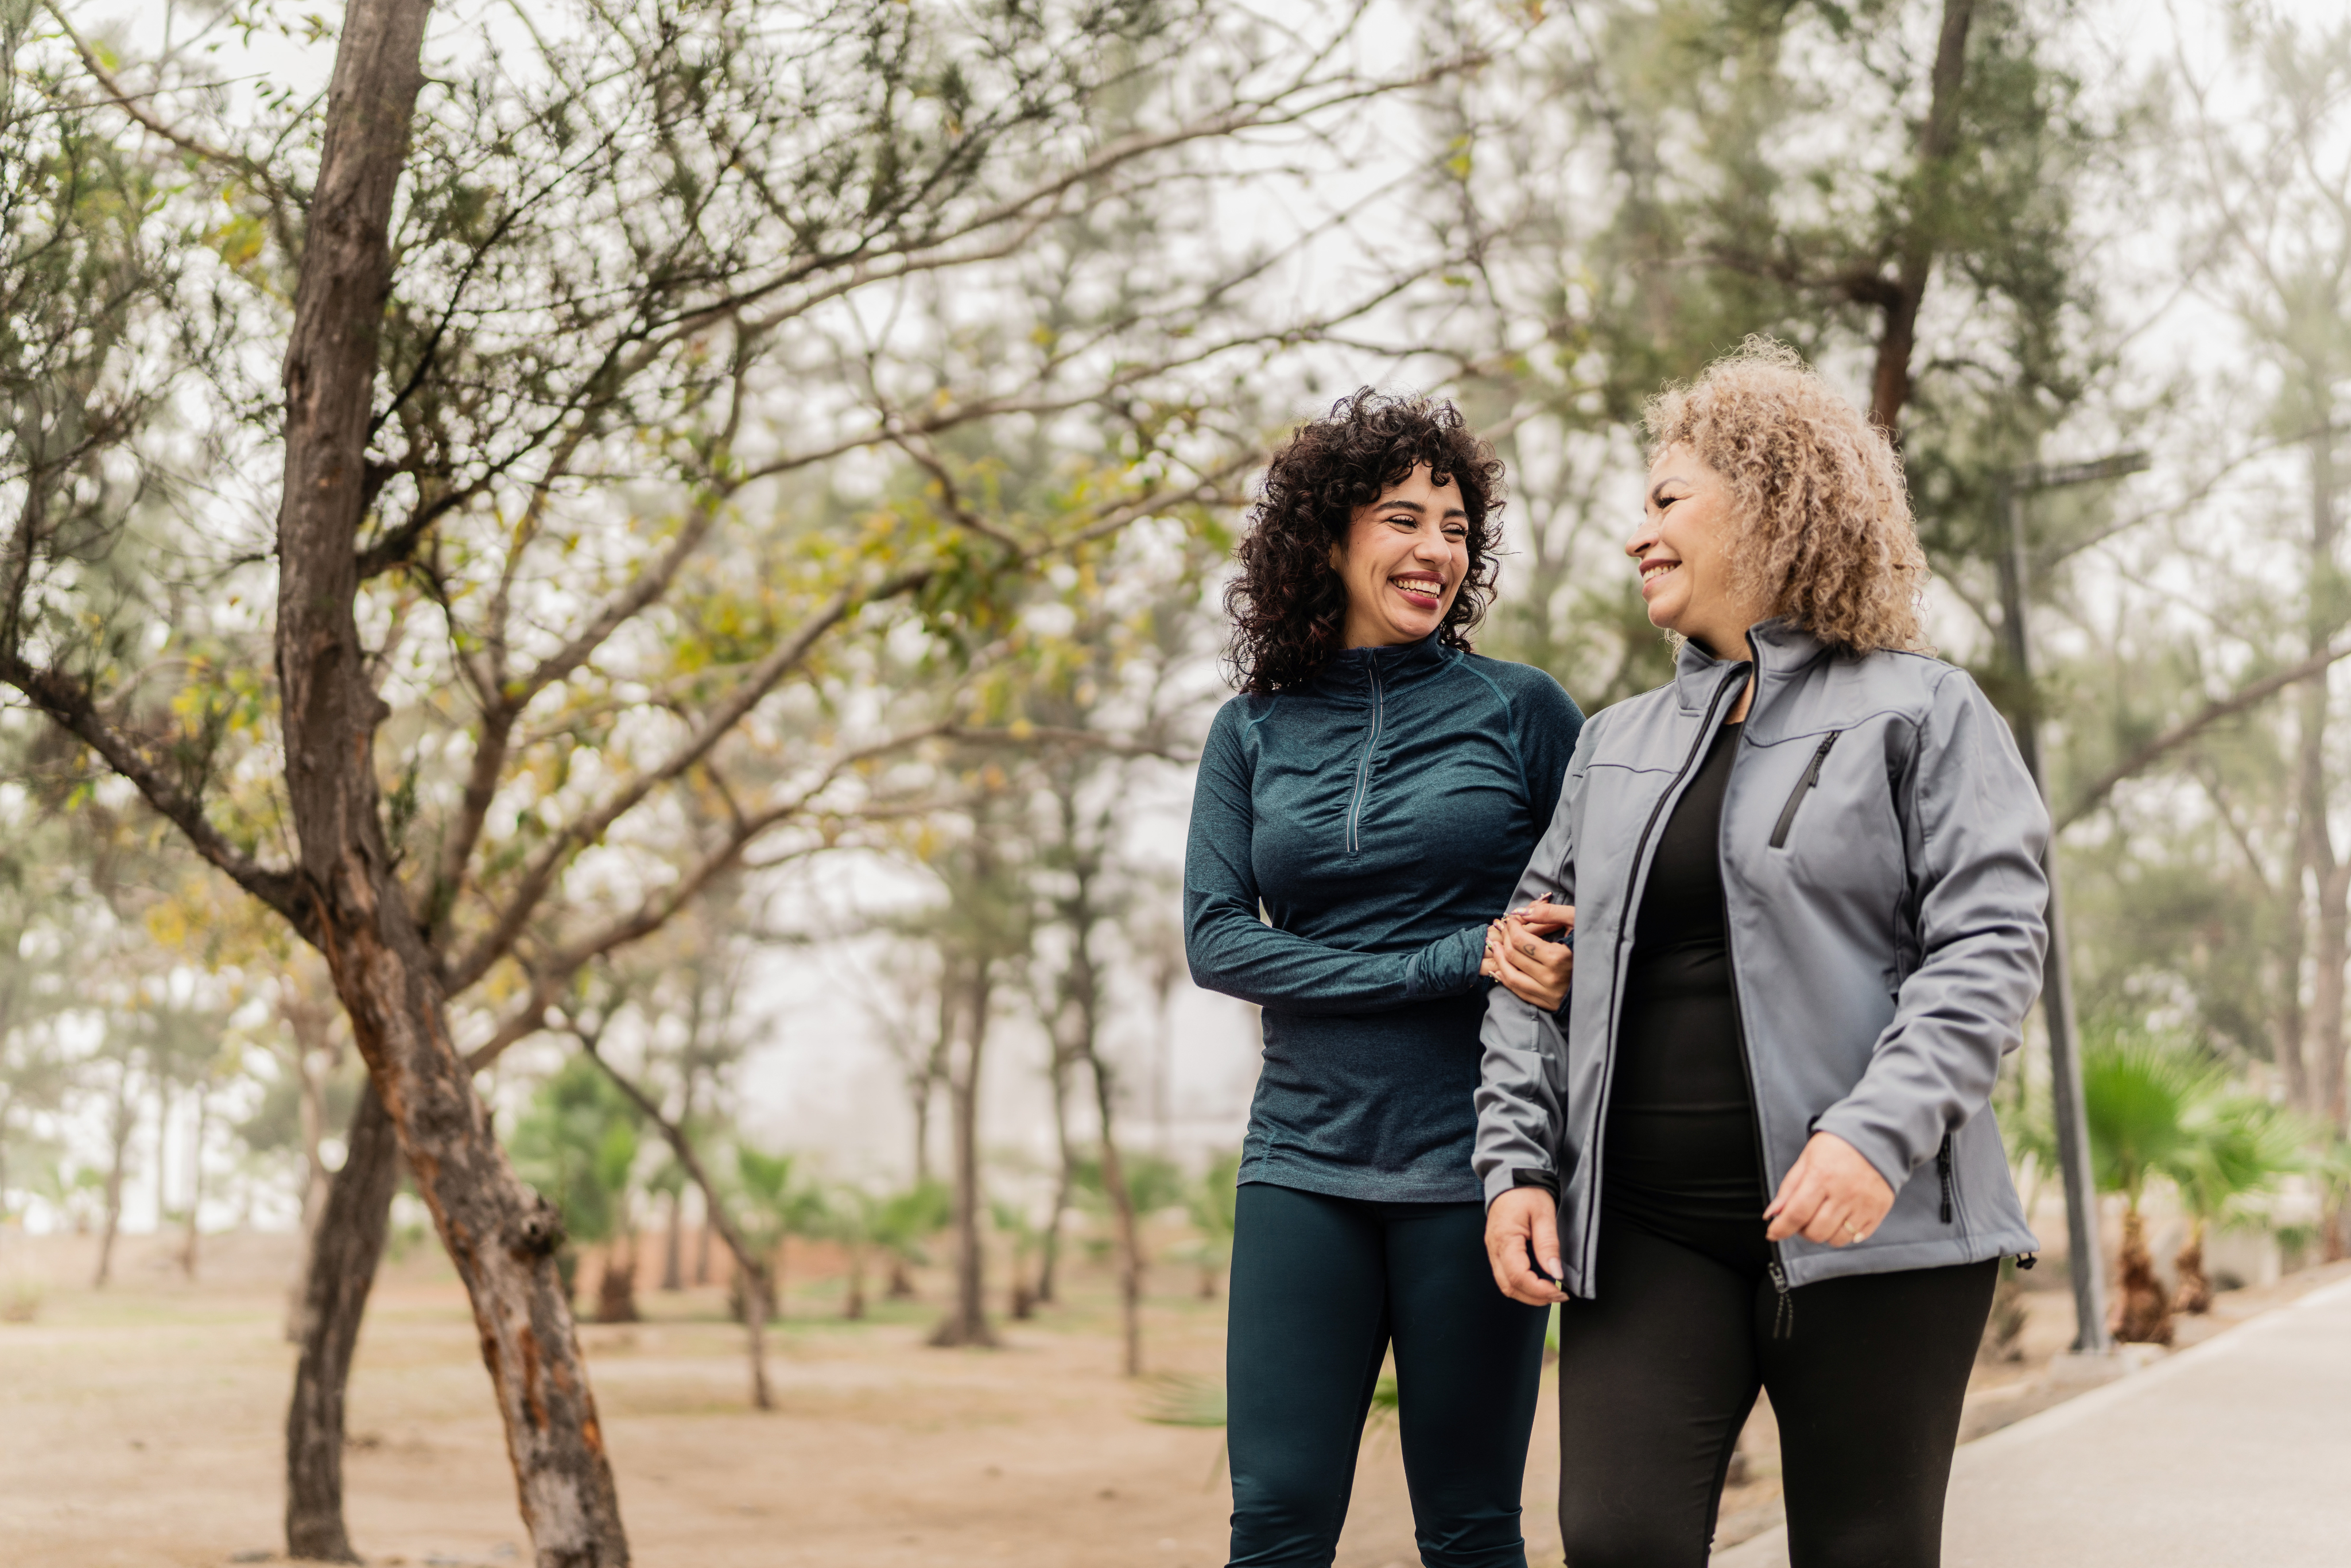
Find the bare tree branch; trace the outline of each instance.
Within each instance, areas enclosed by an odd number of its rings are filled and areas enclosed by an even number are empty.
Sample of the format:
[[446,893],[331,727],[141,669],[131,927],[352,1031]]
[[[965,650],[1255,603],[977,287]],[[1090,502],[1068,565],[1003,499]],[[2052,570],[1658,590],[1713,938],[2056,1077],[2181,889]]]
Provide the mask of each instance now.
[[2335,644],[2294,665],[2252,682],[2227,696],[2212,700],[2189,717],[2144,744],[2083,789],[2053,826],[2058,833],[2102,806],[2116,786],[2144,770],[2168,754],[2189,743],[2221,720],[2248,710],[2283,689],[2324,675],[2335,663],[2351,656],[2351,644]]
[[299,197],[281,184],[265,168],[243,155],[214,147],[183,132],[145,107],[142,95],[130,93],[97,57],[55,0],[42,0],[45,7],[71,44],[84,68],[111,104],[147,131],[186,153],[237,172],[275,202],[291,202],[300,205]]
[[152,809],[174,824],[205,860],[283,917],[307,940],[314,940],[319,929],[303,880],[294,872],[264,867],[231,844],[206,815],[202,801],[174,783],[144,745],[106,718],[84,685],[56,671],[32,665],[15,652],[0,653],[0,681],[17,689],[61,727],[92,747],[114,772],[131,782]]

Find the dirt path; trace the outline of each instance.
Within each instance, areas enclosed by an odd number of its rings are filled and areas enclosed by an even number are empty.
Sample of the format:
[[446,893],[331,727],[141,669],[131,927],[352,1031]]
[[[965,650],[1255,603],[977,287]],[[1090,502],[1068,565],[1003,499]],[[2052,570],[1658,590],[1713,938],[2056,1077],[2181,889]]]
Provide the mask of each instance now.
[[[1149,1395],[1118,1375],[1109,1277],[1081,1269],[1070,1304],[1008,1331],[1008,1349],[996,1353],[934,1352],[920,1343],[935,1309],[921,1302],[886,1306],[862,1325],[831,1317],[833,1286],[813,1283],[775,1340],[779,1412],[748,1413],[739,1339],[716,1289],[643,1297],[652,1322],[584,1331],[637,1559],[648,1568],[934,1568],[949,1562],[1075,1568],[1213,1568],[1224,1560],[1228,1500],[1217,1431],[1155,1425],[1139,1418]],[[199,1568],[266,1559],[280,1542],[280,1430],[293,1354],[281,1337],[291,1240],[243,1235],[208,1239],[204,1281],[179,1281],[166,1242],[135,1239],[109,1292],[88,1291],[86,1244],[0,1238],[0,1301],[29,1282],[41,1286],[35,1322],[0,1323],[0,1540],[6,1568]],[[350,1520],[360,1548],[374,1563],[498,1565],[523,1559],[510,1479],[461,1291],[429,1246],[391,1270],[368,1321],[352,1391]],[[1400,1568],[1417,1560],[1394,1431],[1368,1435],[1339,1568]],[[1189,1271],[1169,1267],[1150,1312],[1149,1354],[1155,1369],[1220,1380],[1224,1303],[1176,1293]],[[1982,1370],[1971,1406],[2038,1407],[2041,1368],[2071,1332],[2068,1299],[2055,1289],[2032,1293],[2022,1362]],[[1767,1412],[1750,1431],[1747,1481],[1725,1495],[1723,1546],[1777,1521],[1777,1451]],[[1531,1561],[1557,1563],[1555,1419],[1546,1387],[1525,1485]],[[2223,1298],[2223,1320],[2268,1303],[2245,1291]]]
[[[1002,1353],[941,1353],[920,1345],[933,1308],[896,1306],[866,1326],[800,1318],[782,1329],[774,1369],[782,1409],[764,1418],[746,1412],[739,1341],[715,1291],[644,1297],[654,1322],[585,1331],[637,1560],[648,1568],[936,1568],[941,1563],[1016,1563],[1041,1568],[1213,1568],[1224,1560],[1228,1503],[1217,1431],[1152,1425],[1137,1417],[1144,1396],[1117,1374],[1108,1280],[1081,1273],[1074,1303],[1031,1325],[1012,1324]],[[11,1568],[214,1568],[279,1544],[279,1434],[292,1353],[280,1338],[288,1251],[277,1238],[214,1238],[205,1283],[187,1288],[137,1249],[120,1286],[102,1296],[67,1283],[83,1266],[61,1248],[32,1261],[50,1280],[36,1322],[0,1325],[0,1525]],[[506,1564],[522,1558],[510,1479],[460,1291],[435,1259],[420,1257],[394,1270],[371,1312],[352,1390],[350,1519],[360,1549],[374,1563]],[[1395,1437],[1368,1437],[1340,1568],[1384,1568],[1416,1561]],[[1222,1303],[1169,1294],[1152,1303],[1150,1353],[1158,1369],[1221,1377]],[[1531,1533],[1547,1539],[1555,1473],[1545,1412],[1529,1479]],[[28,1243],[9,1240],[21,1277]]]

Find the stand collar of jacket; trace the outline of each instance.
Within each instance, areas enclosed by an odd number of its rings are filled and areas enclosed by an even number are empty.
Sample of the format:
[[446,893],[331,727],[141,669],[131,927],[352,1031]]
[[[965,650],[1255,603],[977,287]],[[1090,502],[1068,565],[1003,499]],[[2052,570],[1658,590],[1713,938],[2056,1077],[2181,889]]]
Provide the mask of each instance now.
[[[1765,706],[1774,687],[1797,674],[1830,652],[1826,644],[1780,616],[1752,626],[1748,637],[1756,653],[1758,683],[1754,706]],[[1675,681],[1678,706],[1685,712],[1703,711],[1732,673],[1746,669],[1748,661],[1719,659],[1694,640],[1685,639],[1677,655]]]
[[1350,648],[1334,654],[1314,679],[1314,689],[1329,696],[1369,696],[1374,675],[1384,689],[1424,677],[1445,666],[1455,655],[1440,643],[1441,631],[1412,643]]

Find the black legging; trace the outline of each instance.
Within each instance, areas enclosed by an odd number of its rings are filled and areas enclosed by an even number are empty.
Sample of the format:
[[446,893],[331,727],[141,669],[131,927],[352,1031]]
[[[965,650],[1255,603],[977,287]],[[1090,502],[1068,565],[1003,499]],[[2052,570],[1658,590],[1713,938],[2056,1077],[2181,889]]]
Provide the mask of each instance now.
[[1568,1302],[1560,1319],[1561,1523],[1568,1568],[1704,1568],[1733,1444],[1761,1386],[1769,1392],[1778,1423],[1792,1568],[1936,1568],[1948,1479],[1969,1375],[1989,1310],[1998,1262],[1844,1277],[1796,1288],[1778,1338],[1779,1296],[1760,1268],[1742,1268],[1660,1237],[1611,1210],[1602,1217],[1594,1299]]
[[1392,1339],[1399,1387],[1399,1432],[1422,1563],[1429,1568],[1524,1568],[1520,1520],[1523,1471],[1540,1377],[1546,1311],[1508,1301],[1495,1288],[1484,1249],[1480,1203],[1375,1203],[1250,1183],[1238,1192],[1228,1343],[1229,1447],[1233,1493],[1231,1568],[1328,1568],[1345,1518],[1367,1410]]

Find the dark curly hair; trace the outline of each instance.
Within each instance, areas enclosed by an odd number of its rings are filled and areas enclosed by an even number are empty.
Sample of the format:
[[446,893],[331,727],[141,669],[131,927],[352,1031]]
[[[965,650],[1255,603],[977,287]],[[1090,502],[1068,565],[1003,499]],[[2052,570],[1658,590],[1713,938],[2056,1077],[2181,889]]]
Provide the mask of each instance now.
[[1436,480],[1458,485],[1468,517],[1468,570],[1438,633],[1443,645],[1465,651],[1493,595],[1504,489],[1504,467],[1490,444],[1474,434],[1452,402],[1418,396],[1386,396],[1366,387],[1334,403],[1328,417],[1301,424],[1271,460],[1237,555],[1241,570],[1225,590],[1224,605],[1235,626],[1226,658],[1236,687],[1249,694],[1269,694],[1295,689],[1311,679],[1340,649],[1347,609],[1344,583],[1331,559],[1332,547],[1346,542],[1353,514],[1426,464]]

